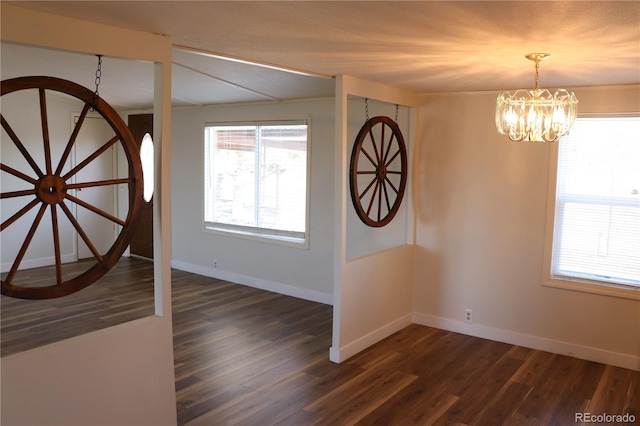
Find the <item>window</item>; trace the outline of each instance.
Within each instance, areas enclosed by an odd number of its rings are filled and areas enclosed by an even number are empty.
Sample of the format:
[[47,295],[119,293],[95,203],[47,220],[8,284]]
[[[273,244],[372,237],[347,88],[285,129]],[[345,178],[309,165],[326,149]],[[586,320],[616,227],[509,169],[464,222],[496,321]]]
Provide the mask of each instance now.
[[634,298],[640,298],[640,139],[640,117],[619,117],[615,118],[578,118],[571,134],[560,141],[557,154],[557,168],[555,190],[552,238],[549,257],[550,285]]
[[152,198],[154,190],[154,149],[153,140],[149,132],[144,134],[140,147],[140,156],[143,174],[143,197],[146,202],[150,202]]
[[204,220],[206,229],[229,232],[252,237],[265,237],[295,244],[307,244],[308,183],[309,179],[307,121],[285,122],[219,123],[206,125],[204,139],[205,170],[204,177]]

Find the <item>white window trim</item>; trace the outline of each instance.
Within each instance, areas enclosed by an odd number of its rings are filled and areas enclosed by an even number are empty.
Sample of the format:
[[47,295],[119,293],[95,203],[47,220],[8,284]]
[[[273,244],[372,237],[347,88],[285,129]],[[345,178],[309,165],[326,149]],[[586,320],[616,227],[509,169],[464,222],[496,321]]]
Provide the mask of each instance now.
[[227,227],[223,224],[205,223],[203,230],[205,233],[215,234],[227,237],[235,237],[243,239],[266,243],[271,243],[301,249],[309,249],[310,245],[309,240],[309,233],[307,230],[305,237],[298,237],[273,234],[266,232],[257,232],[252,228],[242,229],[238,226],[231,226]]
[[[299,233],[289,233],[282,231],[271,232],[267,229],[205,221],[204,212],[204,187],[200,190],[202,199],[201,220],[203,224],[203,232],[227,237],[238,238],[258,242],[269,243],[306,250],[310,249],[310,213],[311,191],[311,169],[312,133],[311,116],[303,118],[292,118],[280,120],[257,120],[235,121],[205,122],[201,132],[203,136],[207,126],[240,125],[252,125],[307,124],[307,164],[305,222],[304,236]],[[205,160],[203,155],[202,167],[204,173]],[[204,142],[202,147],[204,152]]]
[[[556,202],[557,170],[558,166],[558,144],[552,144],[549,156],[549,169],[547,195],[547,204],[545,230],[545,239],[543,263],[543,286],[602,295],[636,300],[640,300],[640,287],[609,282],[563,276],[552,275],[552,260],[554,245],[554,229]],[[580,114],[579,118],[626,117],[639,117],[638,113],[595,113],[591,114]]]

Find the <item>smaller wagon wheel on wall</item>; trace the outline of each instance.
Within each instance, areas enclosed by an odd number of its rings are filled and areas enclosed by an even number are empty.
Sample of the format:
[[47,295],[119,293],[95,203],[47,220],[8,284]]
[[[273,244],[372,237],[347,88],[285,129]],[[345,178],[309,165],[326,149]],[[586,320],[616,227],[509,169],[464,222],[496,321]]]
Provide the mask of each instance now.
[[372,227],[382,227],[389,223],[397,212],[402,202],[407,180],[407,154],[404,140],[398,125],[390,117],[378,116],[367,120],[359,132],[354,144],[350,166],[350,183],[351,197],[357,214],[364,223]]
[[[38,90],[40,113],[40,125],[42,129],[42,139],[44,154],[44,171],[38,164],[4,116],[0,114],[2,128],[29,165],[29,170],[18,170],[4,163],[0,164],[1,170],[22,182],[28,189],[0,193],[2,199],[24,199],[24,207],[0,224],[0,233],[15,223],[28,212],[37,207],[37,212],[18,252],[1,284],[1,294],[24,299],[46,299],[64,296],[80,290],[95,282],[114,266],[130,242],[143,200],[143,174],[138,148],[129,129],[114,109],[94,92],[73,82],[51,77],[36,76],[11,79],[1,82],[1,96],[24,90]],[[14,279],[26,252],[32,242],[35,233],[45,214],[49,209],[53,234],[53,252],[55,260],[56,284],[42,287],[18,284]],[[50,140],[46,97],[47,91],[54,91],[71,96],[84,102],[84,106],[60,159],[54,163]],[[59,211],[65,215],[93,255],[96,263],[77,276],[63,280],[59,225]],[[99,113],[111,127],[115,135],[94,152],[70,170],[63,172],[83,123],[90,110]],[[86,167],[91,167],[93,162],[119,141],[122,147],[128,164],[126,177],[87,182],[71,182],[78,172]],[[120,185],[128,187],[128,212],[123,220],[71,194],[68,190]],[[120,227],[120,231],[112,246],[104,253],[100,253],[70,209],[71,203],[89,211]]]

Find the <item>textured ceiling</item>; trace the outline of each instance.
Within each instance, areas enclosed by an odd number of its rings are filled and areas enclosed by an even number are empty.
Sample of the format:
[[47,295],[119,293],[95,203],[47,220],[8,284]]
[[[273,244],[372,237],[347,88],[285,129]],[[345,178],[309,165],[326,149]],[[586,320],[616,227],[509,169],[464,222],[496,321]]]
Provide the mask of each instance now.
[[[283,1],[134,1],[130,2],[108,1],[20,1],[16,5],[107,24],[172,36],[174,45],[329,76],[348,74],[361,78],[393,84],[419,92],[502,90],[533,86],[534,64],[523,57],[529,52],[549,52],[553,57],[540,65],[540,85],[546,87],[627,84],[640,82],[640,1],[572,1],[514,2],[358,1]],[[277,71],[245,65],[178,51],[174,57],[175,82],[199,81],[226,90],[238,90],[237,101],[317,96],[331,92],[331,80],[282,74]],[[174,92],[174,103],[183,96],[185,104],[209,103],[207,99],[195,95],[204,91],[183,84],[182,94]]]

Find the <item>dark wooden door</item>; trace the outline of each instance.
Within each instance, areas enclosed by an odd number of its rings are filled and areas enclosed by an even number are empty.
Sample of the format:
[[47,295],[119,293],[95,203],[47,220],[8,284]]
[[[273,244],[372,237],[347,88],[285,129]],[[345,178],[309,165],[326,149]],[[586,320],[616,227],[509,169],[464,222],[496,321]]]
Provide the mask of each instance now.
[[[153,198],[148,202],[144,202],[141,210],[139,222],[130,244],[130,251],[131,255],[152,259],[153,257]],[[153,114],[137,114],[128,116],[128,125],[139,147],[145,134],[148,133],[153,139]]]

